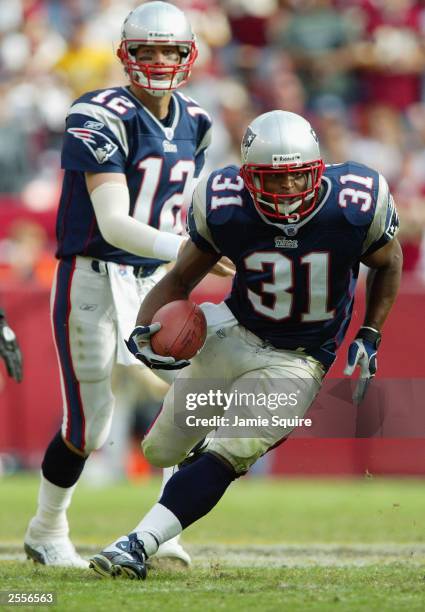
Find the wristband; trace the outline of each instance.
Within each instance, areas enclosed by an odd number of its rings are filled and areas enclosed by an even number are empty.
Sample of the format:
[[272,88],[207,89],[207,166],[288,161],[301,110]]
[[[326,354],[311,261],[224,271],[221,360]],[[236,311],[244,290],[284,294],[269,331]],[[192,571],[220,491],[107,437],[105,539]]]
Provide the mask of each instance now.
[[176,260],[182,243],[186,241],[184,237],[166,232],[160,232],[155,239],[153,245],[153,254],[155,258],[167,261]]
[[381,333],[377,330],[371,327],[366,326],[362,326],[357,333],[356,338],[364,340],[371,343],[376,348],[378,348],[381,341]]

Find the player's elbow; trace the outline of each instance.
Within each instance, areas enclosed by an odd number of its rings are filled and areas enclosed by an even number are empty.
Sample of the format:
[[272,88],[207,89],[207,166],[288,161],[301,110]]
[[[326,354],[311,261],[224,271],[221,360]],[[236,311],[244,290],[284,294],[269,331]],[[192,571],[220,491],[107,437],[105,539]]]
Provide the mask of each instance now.
[[396,278],[399,282],[402,274],[403,260],[403,254],[401,246],[397,239],[394,239],[383,263],[381,267],[383,273],[392,278]]
[[175,294],[181,296],[177,299],[188,299],[190,293],[193,288],[193,284],[189,280],[175,265],[167,274],[164,278],[164,283],[167,282],[169,290]]
[[379,270],[392,273],[401,273],[403,262],[403,256],[400,244],[395,237],[393,240],[367,257],[362,259],[362,262],[367,266],[375,270]]
[[394,246],[391,253],[390,258],[390,265],[395,269],[401,272],[403,265],[403,252],[399,241],[395,238]]
[[104,240],[108,243],[117,248],[125,250],[125,248],[122,242],[122,237],[123,233],[120,227],[120,217],[111,216],[102,220],[101,224],[98,221],[99,230]]

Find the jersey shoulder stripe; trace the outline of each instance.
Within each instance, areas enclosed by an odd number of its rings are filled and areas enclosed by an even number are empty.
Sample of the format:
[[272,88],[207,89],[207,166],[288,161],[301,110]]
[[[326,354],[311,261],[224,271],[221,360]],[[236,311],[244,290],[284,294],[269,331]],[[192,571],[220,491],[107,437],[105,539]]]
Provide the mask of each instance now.
[[193,241],[203,250],[212,250],[219,253],[220,251],[213,239],[207,220],[207,188],[210,177],[203,177],[198,183],[193,193],[192,202],[188,216],[188,230]]
[[89,119],[80,126],[88,129],[101,130],[105,126],[111,131],[127,157],[129,150],[128,138],[126,128],[123,119],[111,111],[104,107],[99,105],[86,102],[77,102],[69,109],[68,117],[75,115],[81,115]]
[[191,117],[195,117],[199,115],[203,115],[208,119],[211,124],[212,120],[210,115],[205,109],[201,107],[197,101],[181,92],[176,92],[179,97],[184,103],[186,110]]

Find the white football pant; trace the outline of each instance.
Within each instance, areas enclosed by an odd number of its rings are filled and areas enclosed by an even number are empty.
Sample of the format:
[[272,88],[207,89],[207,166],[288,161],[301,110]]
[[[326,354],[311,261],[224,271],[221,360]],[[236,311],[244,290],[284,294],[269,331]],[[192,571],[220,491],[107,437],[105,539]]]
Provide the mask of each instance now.
[[[317,360],[301,351],[279,350],[264,342],[238,323],[226,305],[206,304],[202,305],[209,324],[207,341],[201,352],[191,361],[191,365],[181,370],[165,397],[162,409],[141,445],[147,460],[157,467],[171,466],[181,462],[198,442],[207,436],[208,444],[206,450],[222,457],[233,466],[237,473],[244,473],[261,456],[288,436],[294,428],[294,418],[302,419],[318,392],[325,373],[323,366]],[[222,394],[218,400],[216,394],[205,399],[205,394],[218,387],[230,397],[237,398],[226,411]],[[250,419],[248,427],[230,425],[237,419]],[[208,423],[196,422],[195,418],[206,418]],[[194,409],[195,398],[200,396],[200,404]],[[277,396],[282,404],[276,405]]]
[[77,257],[59,262],[51,294],[51,307],[53,332],[59,363],[63,405],[62,436],[76,449],[87,455],[103,445],[109,433],[114,405],[114,397],[111,390],[111,373],[116,362],[126,365],[138,364],[143,367],[126,349],[123,340],[128,337],[135,324],[139,307],[145,295],[166,272],[165,265],[158,268],[151,276],[144,278],[134,278],[133,267],[101,262],[100,272],[93,271],[91,258]]

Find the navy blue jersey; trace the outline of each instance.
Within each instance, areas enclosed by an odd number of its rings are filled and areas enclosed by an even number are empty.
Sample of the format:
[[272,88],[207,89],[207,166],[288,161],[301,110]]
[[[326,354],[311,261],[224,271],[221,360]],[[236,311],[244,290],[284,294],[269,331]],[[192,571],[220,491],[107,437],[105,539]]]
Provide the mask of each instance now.
[[295,350],[300,349],[318,358],[327,368],[335,358],[335,351],[343,339],[352,313],[354,293],[359,270],[360,259],[383,246],[395,236],[398,228],[398,219],[393,200],[384,177],[372,169],[354,162],[327,166],[324,176],[318,204],[310,215],[297,224],[280,224],[270,221],[258,211],[235,166],[220,169],[201,181],[195,191],[188,217],[188,226],[191,238],[200,249],[227,256],[235,263],[237,271],[230,294],[226,302],[238,321],[256,335],[278,348]]
[[58,257],[66,257],[78,254],[123,264],[137,265],[161,263],[157,260],[137,256],[116,248],[105,241],[98,228],[93,207],[86,186],[84,172],[97,173],[114,172],[125,173],[130,195],[130,215],[143,222],[162,231],[180,234],[182,230],[181,215],[182,206],[189,204],[192,187],[192,179],[198,175],[203,166],[205,150],[209,143],[211,122],[207,113],[192,100],[180,93],[174,93],[171,98],[170,113],[166,126],[160,121],[125,87],[87,92],[72,105],[67,118],[62,154],[62,166],[65,172],[57,220]]

